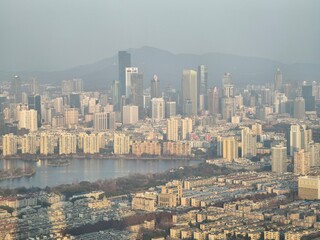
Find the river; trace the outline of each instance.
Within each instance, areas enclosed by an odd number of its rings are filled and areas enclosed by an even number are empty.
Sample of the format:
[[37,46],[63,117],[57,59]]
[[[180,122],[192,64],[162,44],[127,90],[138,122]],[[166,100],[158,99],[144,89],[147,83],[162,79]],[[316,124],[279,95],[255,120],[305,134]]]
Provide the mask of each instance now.
[[19,160],[0,160],[0,169],[5,170],[19,167],[23,168],[28,166],[34,168],[37,172],[31,177],[24,177],[16,179],[0,180],[0,187],[5,188],[30,187],[37,187],[44,188],[47,186],[51,187],[63,184],[68,184],[83,181],[88,181],[92,182],[101,179],[112,179],[120,177],[127,176],[138,173],[143,174],[164,172],[170,169],[182,166],[189,166],[197,164],[201,162],[194,160],[162,160],[156,159],[152,160],[130,159],[70,159],[70,165],[56,167],[48,165],[48,161],[44,160],[36,162],[27,162]]

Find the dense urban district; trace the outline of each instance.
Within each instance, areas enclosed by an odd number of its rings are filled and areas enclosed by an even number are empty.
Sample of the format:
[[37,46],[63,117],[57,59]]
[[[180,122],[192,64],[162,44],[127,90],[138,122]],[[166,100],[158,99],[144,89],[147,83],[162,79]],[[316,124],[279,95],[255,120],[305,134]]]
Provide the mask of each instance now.
[[[199,160],[198,166],[184,166],[161,173],[129,176],[110,180],[102,179],[95,182],[84,181],[41,189],[35,188],[0,189],[0,239],[200,239],[206,240],[227,239],[283,239],[287,240],[320,238],[320,86],[316,79],[303,79],[299,82],[289,82],[279,69],[274,69],[276,77],[264,85],[234,86],[231,73],[224,74],[215,86],[208,86],[209,73],[206,66],[200,65],[197,70],[182,70],[181,89],[176,89],[172,86],[160,86],[161,80],[155,75],[146,83],[143,75],[138,68],[132,66],[130,53],[120,51],[118,57],[119,79],[114,81],[110,89],[91,92],[84,91],[83,79],[63,80],[61,86],[53,86],[36,79],[25,79],[15,76],[9,81],[2,81],[0,87],[0,150],[2,161],[40,161],[46,159],[54,166],[63,168],[75,158],[104,159],[144,159],[148,161]],[[0,174],[0,179],[29,177],[38,173],[29,167],[12,169],[10,164],[3,164]]]

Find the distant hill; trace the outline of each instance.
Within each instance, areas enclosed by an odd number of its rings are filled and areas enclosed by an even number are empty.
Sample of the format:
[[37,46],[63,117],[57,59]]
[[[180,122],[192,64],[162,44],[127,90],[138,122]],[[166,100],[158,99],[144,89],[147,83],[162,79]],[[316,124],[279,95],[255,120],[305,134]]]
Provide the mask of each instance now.
[[[316,81],[320,80],[320,64],[296,63],[298,64],[286,64],[268,59],[252,57],[239,56],[220,53],[209,53],[201,55],[191,54],[173,54],[167,51],[162,50],[150,47],[143,47],[136,49],[130,49],[132,66],[138,67],[140,72],[144,73],[144,83],[145,87],[149,86],[152,75],[157,74],[161,82],[161,87],[163,88],[170,84],[177,88],[180,88],[181,75],[183,69],[192,69],[196,70],[198,65],[204,64],[208,66],[209,86],[220,86],[222,77],[225,72],[231,72],[233,81],[236,86],[245,86],[248,84],[261,84],[269,82],[273,82],[275,71],[279,67],[283,73],[284,81],[302,82],[303,81]],[[19,73],[23,80],[35,77],[42,83],[60,84],[62,80],[76,78],[83,78],[86,90],[105,89],[111,85],[112,81],[118,78],[118,62],[117,55],[112,57],[104,59],[95,63],[80,66],[62,71],[48,72],[35,72],[27,73],[25,72]],[[13,76],[18,73],[12,73]]]

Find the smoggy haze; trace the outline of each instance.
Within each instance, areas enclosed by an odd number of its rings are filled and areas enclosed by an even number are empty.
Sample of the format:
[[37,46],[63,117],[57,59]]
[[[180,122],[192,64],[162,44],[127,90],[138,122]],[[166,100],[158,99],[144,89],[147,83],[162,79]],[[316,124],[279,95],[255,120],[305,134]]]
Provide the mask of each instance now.
[[271,0],[267,1],[245,0],[240,1],[186,0],[163,0],[159,1],[141,0],[96,0],[92,1],[84,0],[30,0],[26,1],[12,0],[0,0],[0,71],[14,71],[57,70],[88,63],[116,54],[118,50],[139,47],[147,45],[168,50],[175,53],[195,53],[218,52],[269,58],[287,63],[302,62],[320,63],[320,13],[320,1],[315,0],[301,1],[288,0],[284,1]]

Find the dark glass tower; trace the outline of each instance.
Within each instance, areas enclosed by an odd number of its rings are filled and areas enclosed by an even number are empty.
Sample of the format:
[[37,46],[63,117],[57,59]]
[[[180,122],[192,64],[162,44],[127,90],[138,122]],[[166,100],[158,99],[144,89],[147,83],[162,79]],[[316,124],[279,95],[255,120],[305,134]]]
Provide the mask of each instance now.
[[41,126],[42,121],[41,108],[41,99],[40,95],[29,95],[28,98],[28,103],[29,109],[33,109],[37,111],[37,125],[39,129]]
[[304,84],[302,87],[302,96],[305,100],[305,110],[308,111],[314,111],[315,109],[315,98],[316,97],[312,96],[312,85],[310,85]]
[[125,51],[119,51],[118,54],[118,62],[119,72],[120,90],[120,96],[125,95],[126,95],[126,76],[125,71],[127,67],[131,67],[131,55]]
[[158,75],[154,75],[152,80],[151,81],[151,99],[154,98],[159,98],[161,97],[160,86],[160,82],[157,76]]

